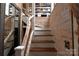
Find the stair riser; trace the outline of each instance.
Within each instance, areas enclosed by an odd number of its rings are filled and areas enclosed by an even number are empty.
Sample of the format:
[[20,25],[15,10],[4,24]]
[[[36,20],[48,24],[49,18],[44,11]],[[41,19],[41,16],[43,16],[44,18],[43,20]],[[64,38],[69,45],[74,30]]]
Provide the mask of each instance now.
[[53,40],[54,40],[54,37],[52,36],[35,36],[34,35],[33,40],[50,40],[48,41]]
[[51,56],[56,55],[56,49],[54,47],[54,40],[53,42],[54,39],[52,33],[51,35],[51,31],[47,30],[35,30],[34,35],[32,39],[31,47],[30,50],[30,54],[28,55],[33,56]]
[[33,40],[32,43],[56,43],[52,40]]
[[42,47],[47,48],[45,47],[50,48],[51,48],[55,45],[52,43],[32,43],[31,47]]
[[29,56],[56,56],[58,54],[55,52],[30,52]]
[[35,30],[34,35],[52,35],[50,31],[36,31]]

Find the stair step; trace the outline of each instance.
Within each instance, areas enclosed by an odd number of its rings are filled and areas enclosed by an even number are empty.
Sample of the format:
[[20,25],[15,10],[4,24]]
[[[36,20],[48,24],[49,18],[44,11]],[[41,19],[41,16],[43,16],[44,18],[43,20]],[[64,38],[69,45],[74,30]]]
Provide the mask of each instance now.
[[29,56],[57,56],[57,52],[30,52]]
[[35,29],[35,31],[51,31],[51,29]]
[[55,43],[54,40],[55,38],[52,36],[44,36],[38,37],[40,36],[34,36],[32,39],[32,43]]
[[45,28],[35,27],[35,30],[51,30],[51,28]]
[[34,35],[45,35],[43,36],[48,35],[52,35],[51,32],[52,31],[46,30],[35,30]]
[[55,37],[53,36],[33,36],[32,41],[51,41],[55,39]]
[[36,47],[38,48],[34,47],[30,49],[30,52],[56,52],[58,51],[54,48],[43,48],[39,47],[41,48]]
[[49,36],[55,36],[51,34],[34,34],[35,38],[36,36],[39,37],[46,36],[44,37]]
[[32,43],[56,43],[52,40],[33,40]]
[[41,47],[44,48],[42,47],[47,48],[51,48],[55,45],[52,43],[32,43],[31,47],[39,47],[37,48]]

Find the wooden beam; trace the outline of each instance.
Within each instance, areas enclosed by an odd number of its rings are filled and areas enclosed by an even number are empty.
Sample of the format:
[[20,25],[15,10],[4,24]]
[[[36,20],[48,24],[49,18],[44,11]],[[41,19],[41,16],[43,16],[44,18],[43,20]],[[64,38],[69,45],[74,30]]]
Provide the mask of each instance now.
[[4,27],[5,15],[5,4],[4,3],[0,3],[0,56],[3,56],[4,54]]
[[73,23],[73,13],[71,8],[71,22],[72,34],[72,54],[74,57],[74,33],[73,30],[74,32]]
[[11,30],[8,36],[5,38],[4,43],[5,45],[8,40],[13,34],[14,30]]
[[33,30],[30,35],[30,37],[28,43],[26,52],[26,56],[30,55],[29,54],[30,49],[31,45],[32,38],[33,34]]
[[34,30],[35,24],[35,3],[32,3],[32,15],[34,15],[33,19],[32,20],[32,30]]
[[20,45],[22,42],[22,38],[23,34],[22,31],[23,33],[22,28],[23,30],[22,25],[23,27],[22,22],[22,10],[21,8],[20,15]]
[[73,28],[72,26],[73,30],[72,33],[73,31],[73,42],[74,52],[73,50],[74,53],[74,57],[76,54],[76,57],[79,53],[78,49],[79,51],[78,42],[79,44],[78,40],[79,41],[78,37],[79,39],[79,4],[75,3],[77,4],[73,4],[73,3],[70,5],[71,9],[71,13],[72,19],[71,17],[72,23]]

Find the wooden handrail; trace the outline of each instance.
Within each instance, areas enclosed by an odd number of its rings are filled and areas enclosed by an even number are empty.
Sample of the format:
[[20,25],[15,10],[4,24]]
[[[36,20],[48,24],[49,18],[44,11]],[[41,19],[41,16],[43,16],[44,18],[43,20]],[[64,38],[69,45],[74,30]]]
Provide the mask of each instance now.
[[32,16],[25,10],[27,9],[22,8],[23,13],[27,16],[30,17],[28,16]]
[[4,43],[5,45],[8,40],[12,35],[14,31],[15,30],[11,30],[8,36],[5,38]]
[[17,9],[18,10],[22,10],[14,3],[9,3]]
[[15,16],[8,16],[5,18],[5,22],[9,19],[13,18]]
[[27,47],[25,54],[27,57],[29,54],[30,49],[32,38],[33,34],[33,30],[30,35],[30,36]]
[[[25,38],[27,34],[28,35],[31,27],[31,21],[34,16],[30,16],[28,20],[28,23],[26,27],[26,30],[23,40],[27,39]],[[25,41],[21,44],[23,45]],[[29,36],[27,36],[27,37],[28,37]]]
[[[8,40],[12,35],[14,31],[13,28],[8,35],[4,40],[4,43],[5,45]],[[7,20],[13,18],[15,16],[9,16],[5,18],[5,24]]]
[[[24,52],[25,54],[25,50],[27,43],[28,38],[29,34],[28,36],[30,29],[30,24],[25,28],[27,29],[24,36],[22,44],[21,43],[20,48],[17,49],[17,47],[19,47],[18,45],[15,49],[15,55],[17,56],[21,55],[21,56],[25,55]],[[22,47],[23,47],[23,48],[22,49]]]
[[[28,22],[31,21],[34,16],[34,15],[28,17],[28,19],[29,17]],[[21,20],[25,23],[26,25],[25,21]]]
[[33,15],[29,17],[29,21],[33,19],[32,18],[35,16]]
[[[34,16],[35,15],[31,16],[30,16],[28,20],[29,21],[26,27],[26,31],[24,36],[22,44],[21,43],[20,48],[16,49],[17,47],[15,49],[15,54],[18,55],[28,55],[29,53],[30,46],[29,46],[31,43],[33,31],[32,30],[32,25],[31,21]],[[22,49],[22,47],[23,47],[23,48]],[[27,49],[26,50],[26,48],[27,48]],[[28,51],[28,52],[27,53],[27,51]]]
[[30,35],[28,35],[30,31],[30,27],[31,29],[30,24],[28,24],[26,28],[26,30],[23,40],[22,45],[26,45],[23,43],[26,43],[26,39],[28,39],[28,36]]

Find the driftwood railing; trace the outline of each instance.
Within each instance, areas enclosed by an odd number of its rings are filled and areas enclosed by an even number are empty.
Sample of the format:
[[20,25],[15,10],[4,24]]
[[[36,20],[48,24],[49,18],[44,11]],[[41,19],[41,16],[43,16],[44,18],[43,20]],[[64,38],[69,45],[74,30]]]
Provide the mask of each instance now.
[[26,28],[25,34],[21,45],[16,47],[15,50],[15,55],[18,56],[24,56],[29,54],[29,51],[31,43],[33,33],[32,26],[32,20],[34,16],[30,16],[28,20],[28,22]]

